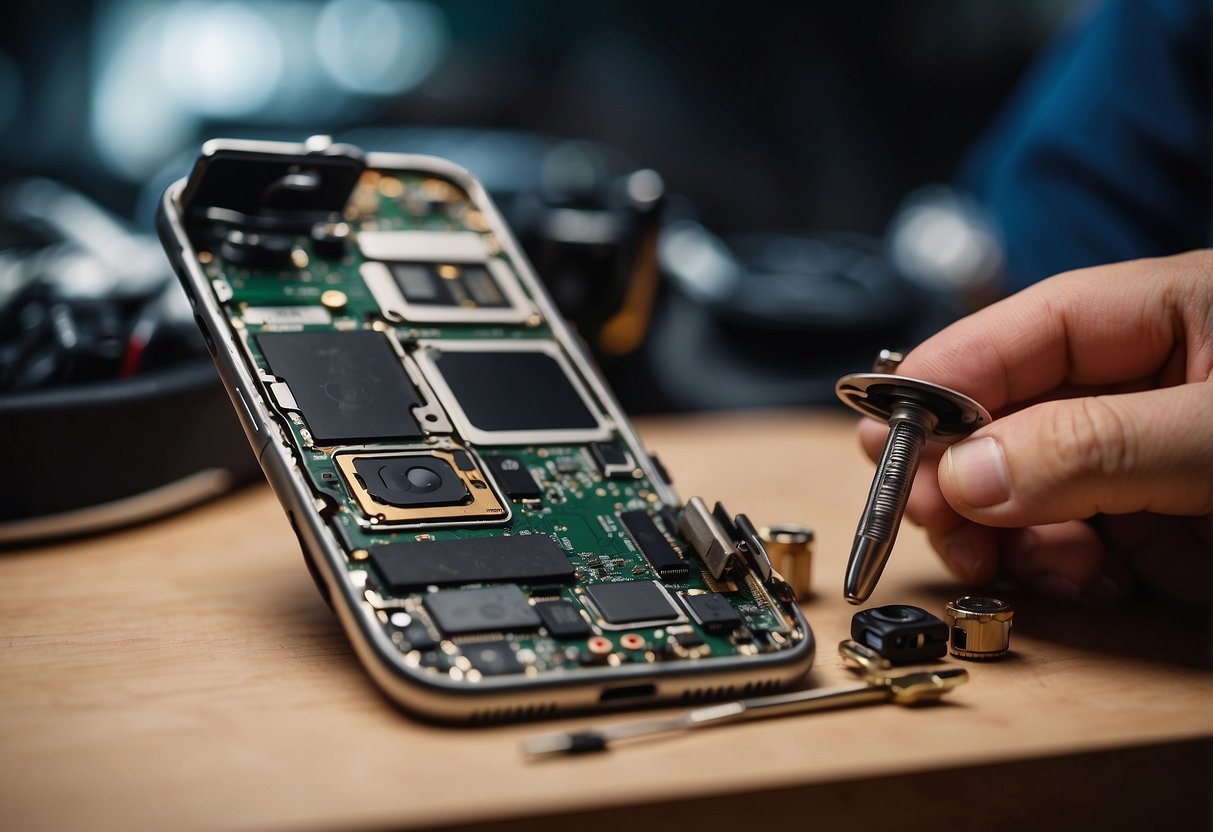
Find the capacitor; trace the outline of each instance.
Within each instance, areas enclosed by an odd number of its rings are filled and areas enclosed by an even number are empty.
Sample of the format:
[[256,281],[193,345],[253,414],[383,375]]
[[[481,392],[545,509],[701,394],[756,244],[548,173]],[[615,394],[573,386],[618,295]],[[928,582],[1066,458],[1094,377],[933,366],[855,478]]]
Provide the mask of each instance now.
[[964,596],[945,605],[945,619],[948,626],[950,651],[953,656],[966,659],[987,660],[1000,658],[1008,652],[1014,609],[1005,602],[995,598],[971,596]]

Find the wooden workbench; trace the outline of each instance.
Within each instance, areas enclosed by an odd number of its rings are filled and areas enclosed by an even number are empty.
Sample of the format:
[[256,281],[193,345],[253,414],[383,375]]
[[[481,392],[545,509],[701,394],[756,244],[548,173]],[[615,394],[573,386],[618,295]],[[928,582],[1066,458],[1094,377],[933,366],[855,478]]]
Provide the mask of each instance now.
[[[761,722],[619,746],[607,754],[534,763],[519,756],[518,740],[536,732],[636,718],[625,714],[494,728],[454,729],[418,723],[377,694],[312,585],[285,519],[267,487],[257,486],[169,519],[89,539],[0,554],[0,828],[24,829],[395,829],[486,824],[495,829],[734,829],[933,828],[1023,829],[1026,818],[1065,818],[1070,828],[1210,827],[1213,775],[1213,681],[1209,614],[1138,602],[1114,608],[1067,606],[1017,595],[1012,657],[995,664],[968,665],[973,678],[943,705],[913,710],[883,706]],[[816,593],[804,605],[820,644],[812,685],[850,680],[834,651],[854,611],[841,597],[842,569],[871,473],[852,436],[851,420],[835,414],[786,412],[642,420],[641,432],[670,469],[683,496],[699,494],[762,522],[803,522],[817,529]],[[872,604],[908,602],[942,613],[943,602],[961,594],[916,529],[906,527]]]

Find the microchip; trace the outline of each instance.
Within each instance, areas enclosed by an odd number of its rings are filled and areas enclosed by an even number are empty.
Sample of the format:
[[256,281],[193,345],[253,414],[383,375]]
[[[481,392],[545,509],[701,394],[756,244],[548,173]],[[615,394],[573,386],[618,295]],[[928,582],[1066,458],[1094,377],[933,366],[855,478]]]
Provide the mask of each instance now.
[[566,600],[537,603],[534,608],[542,620],[544,626],[552,637],[558,639],[571,639],[584,638],[590,635],[592,630],[580,613],[579,607],[571,602]]
[[612,442],[595,442],[590,445],[590,452],[602,475],[607,478],[626,479],[632,479],[635,463],[631,456],[619,444]]
[[533,631],[539,628],[542,621],[518,586],[513,583],[485,588],[441,591],[427,595],[423,603],[440,630],[446,635],[506,631]]
[[484,264],[389,263],[388,268],[407,303],[464,308],[504,308],[510,305],[508,300]]
[[512,456],[498,456],[485,459],[494,475],[497,482],[510,498],[518,500],[527,499],[536,499],[542,496],[542,490],[520,459]]
[[660,576],[667,579],[686,577],[689,573],[689,566],[678,555],[650,516],[644,510],[634,510],[620,513],[620,520],[640,551],[647,559]]
[[321,443],[338,443],[370,440],[419,438],[423,434],[412,414],[412,408],[423,403],[383,333],[365,330],[347,332],[314,332],[264,333],[256,336],[256,341],[273,374],[285,380],[314,438]]
[[681,632],[673,634],[674,639],[679,646],[685,649],[693,649],[703,645],[705,643],[701,637],[696,633],[688,631],[689,632]]
[[562,549],[547,535],[517,535],[395,543],[369,548],[370,559],[378,573],[392,590],[404,590],[432,585],[438,586],[478,582],[517,581],[568,582],[573,578],[574,568]]
[[609,427],[565,356],[554,342],[530,339],[516,343],[448,340],[422,342],[414,355],[461,435],[471,442],[486,445],[518,445],[556,441],[594,441],[609,435]]
[[414,620],[402,632],[403,641],[402,648],[406,649],[413,649],[423,652],[431,650],[437,647],[439,642],[431,636],[426,627],[419,622]]
[[630,581],[588,585],[585,590],[604,620],[610,624],[619,625],[643,622],[661,622],[681,619],[682,617],[663,588],[654,581]]
[[731,630],[742,623],[741,616],[721,593],[707,593],[705,594],[684,596],[682,600],[698,623],[710,632],[717,632]]
[[463,646],[462,652],[476,670],[487,676],[524,672],[524,666],[519,662],[515,653],[508,643],[502,639]]

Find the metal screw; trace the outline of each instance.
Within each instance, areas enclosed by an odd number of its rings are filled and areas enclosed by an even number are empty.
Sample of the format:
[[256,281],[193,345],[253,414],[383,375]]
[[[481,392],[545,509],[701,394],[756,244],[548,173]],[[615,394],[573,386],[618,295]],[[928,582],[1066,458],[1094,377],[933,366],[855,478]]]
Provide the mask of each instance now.
[[925,443],[929,439],[947,443],[955,442],[990,421],[990,415],[980,404],[957,391],[917,379],[893,374],[903,358],[899,354],[884,349],[875,363],[874,372],[844,376],[836,384],[836,393],[843,402],[864,415],[887,422],[890,429],[855,537],[844,582],[844,597],[853,604],[865,602],[875,588],[893,547]]

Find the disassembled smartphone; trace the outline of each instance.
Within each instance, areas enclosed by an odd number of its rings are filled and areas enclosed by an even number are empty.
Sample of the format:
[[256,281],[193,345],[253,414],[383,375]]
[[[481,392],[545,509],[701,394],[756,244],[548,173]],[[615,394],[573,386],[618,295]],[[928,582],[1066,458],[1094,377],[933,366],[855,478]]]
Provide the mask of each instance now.
[[751,523],[694,498],[683,506],[556,310],[483,188],[466,170],[439,158],[371,153],[318,138],[304,144],[218,140],[207,143],[190,176],[169,186],[160,205],[159,231],[250,441],[293,526],[317,585],[338,615],[364,666],[390,696],[413,712],[448,721],[495,721],[607,706],[746,695],[781,687],[799,678],[811,665],[815,642],[789,585],[775,572]]

